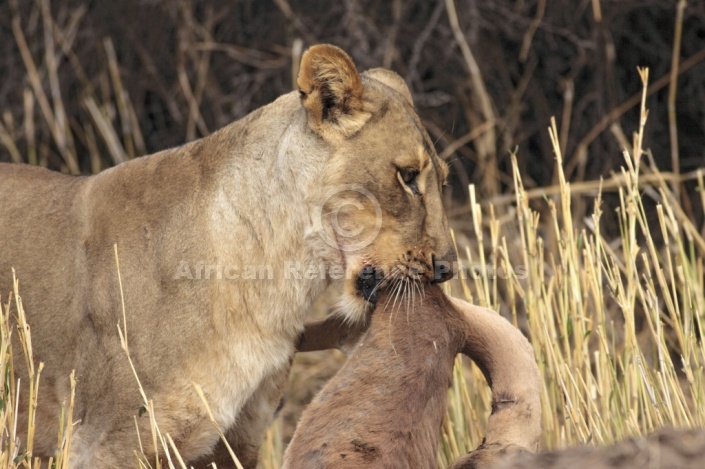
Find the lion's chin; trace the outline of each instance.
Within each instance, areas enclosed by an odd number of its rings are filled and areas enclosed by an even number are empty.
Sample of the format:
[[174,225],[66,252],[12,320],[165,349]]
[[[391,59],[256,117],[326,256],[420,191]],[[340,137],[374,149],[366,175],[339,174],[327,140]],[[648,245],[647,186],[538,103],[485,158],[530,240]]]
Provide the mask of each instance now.
[[344,280],[340,297],[337,303],[337,310],[352,323],[360,324],[364,324],[375,307],[378,294],[379,283],[381,279],[374,268],[362,260],[364,259],[356,258],[354,264],[348,264],[348,272]]
[[338,300],[337,309],[349,322],[357,324],[363,324],[367,321],[376,304],[363,298],[357,291],[351,292],[345,291]]

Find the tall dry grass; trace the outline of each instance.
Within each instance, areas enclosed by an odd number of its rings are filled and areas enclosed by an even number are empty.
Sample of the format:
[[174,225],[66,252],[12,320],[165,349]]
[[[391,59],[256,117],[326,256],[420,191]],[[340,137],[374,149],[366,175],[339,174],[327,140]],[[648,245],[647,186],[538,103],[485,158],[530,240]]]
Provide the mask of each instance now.
[[[641,104],[641,123],[634,135],[631,148],[624,150],[624,165],[621,174],[611,176],[609,183],[619,194],[619,207],[606,207],[602,202],[602,189],[598,190],[592,216],[586,220],[573,219],[571,185],[563,175],[563,162],[555,120],[549,130],[559,177],[557,197],[544,199],[550,218],[544,221],[531,207],[513,154],[516,218],[502,225],[490,209],[489,217],[471,196],[471,214],[479,246],[489,247],[465,251],[465,262],[509,275],[481,275],[460,283],[465,296],[484,306],[501,309],[500,298],[511,297],[510,308],[515,321],[520,312],[526,313],[526,325],[544,381],[543,398],[544,447],[555,448],[578,444],[606,444],[630,435],[642,435],[665,425],[689,427],[705,426],[703,319],[705,312],[705,242],[700,231],[684,213],[670,183],[648,160],[650,155],[643,147],[643,133],[648,115],[645,106],[649,70],[639,70],[644,89]],[[465,374],[459,360],[443,435],[444,449],[438,460],[446,464],[479,444],[490,408],[490,396],[475,365]],[[615,210],[621,234],[615,241],[603,237],[601,219],[605,210]],[[695,172],[701,197],[705,203],[704,169]],[[651,219],[644,204],[656,202],[656,219]],[[519,243],[519,255],[514,255],[508,245],[514,241]],[[650,171],[648,184],[640,181],[644,170]],[[519,240],[505,237],[504,228],[512,235],[519,233]],[[483,235],[489,234],[489,243],[483,243]]]
[[[36,429],[35,418],[40,386],[40,380],[43,363],[36,363],[33,356],[30,327],[27,322],[19,290],[19,284],[13,273],[13,289],[8,298],[0,307],[1,312],[0,325],[0,374],[3,380],[0,392],[0,468],[14,468],[19,467],[35,469],[42,467],[42,462],[37,458],[32,458],[33,438]],[[76,382],[72,373],[70,377],[71,393],[69,401],[63,404],[57,436],[58,450],[56,456],[47,461],[45,467],[53,467],[57,469],[69,469],[69,454],[73,429],[73,411]],[[24,360],[27,368],[27,377],[15,373],[13,360],[15,356],[20,360]],[[20,433],[27,436],[23,439],[19,437]],[[25,414],[24,419],[19,418],[21,413]]]

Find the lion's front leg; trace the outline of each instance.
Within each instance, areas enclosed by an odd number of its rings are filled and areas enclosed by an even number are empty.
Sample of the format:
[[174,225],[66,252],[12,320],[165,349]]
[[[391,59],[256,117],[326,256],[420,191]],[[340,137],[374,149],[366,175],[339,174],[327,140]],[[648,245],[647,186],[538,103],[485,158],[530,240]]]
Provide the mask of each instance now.
[[338,349],[348,355],[352,350],[368,327],[368,321],[362,324],[355,323],[351,323],[343,316],[333,313],[321,319],[307,322],[304,331],[300,336],[297,345],[297,352],[302,352],[317,351],[331,349]]
[[[288,365],[265,378],[246,403],[237,417],[236,423],[225,432],[226,439],[240,462],[245,469],[255,469],[258,463],[260,448],[266,433],[278,409],[288,378],[291,365],[291,360]],[[210,462],[215,462],[219,469],[237,467],[223,441],[219,441],[211,456],[201,457],[194,467],[211,467]]]
[[[263,381],[242,409],[235,424],[225,432],[226,438],[238,459],[244,468],[256,468],[259,458],[260,449],[267,429],[271,423],[280,403],[288,378],[290,369],[290,365],[279,371]],[[367,325],[352,325],[341,316],[335,314],[331,314],[324,318],[306,323],[304,332],[300,336],[297,346],[297,352],[315,351],[331,349],[339,349],[347,354],[357,342],[366,329]],[[218,468],[236,468],[228,450],[223,442],[219,441],[212,454],[201,458],[193,466],[197,468],[208,467],[211,462],[215,462]]]

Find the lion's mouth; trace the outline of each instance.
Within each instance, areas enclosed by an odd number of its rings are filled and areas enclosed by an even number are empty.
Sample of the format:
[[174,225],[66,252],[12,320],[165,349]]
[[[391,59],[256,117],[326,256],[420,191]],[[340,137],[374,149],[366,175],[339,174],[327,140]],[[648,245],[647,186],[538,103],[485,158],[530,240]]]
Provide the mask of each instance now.
[[377,300],[379,291],[379,287],[382,280],[382,276],[380,272],[371,265],[363,266],[358,275],[356,286],[358,292],[368,302],[375,304]]

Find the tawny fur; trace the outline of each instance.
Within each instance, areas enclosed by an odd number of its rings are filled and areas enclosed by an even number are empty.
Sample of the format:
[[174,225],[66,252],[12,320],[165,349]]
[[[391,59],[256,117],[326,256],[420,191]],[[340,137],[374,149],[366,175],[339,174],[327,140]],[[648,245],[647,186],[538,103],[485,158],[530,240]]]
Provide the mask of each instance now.
[[[506,450],[536,450],[541,431],[540,377],[531,346],[518,330],[496,313],[444,295],[438,286],[426,286],[424,294],[416,293],[410,302],[395,297],[393,289],[380,297],[369,327],[351,353],[342,369],[330,380],[303,413],[285,456],[284,467],[289,469],[424,468],[436,468],[436,456],[442,420],[446,409],[447,391],[451,383],[454,357],[463,352],[479,365],[492,389],[493,407],[483,445],[463,462],[470,465],[474,460],[478,467],[498,461]],[[309,340],[304,335],[300,348],[304,350],[341,345]],[[307,326],[307,330],[326,329],[326,323],[338,320],[333,317]]]
[[[160,431],[171,435],[185,460],[201,465],[216,457],[221,468],[233,463],[214,451],[219,439],[192,384],[201,385],[214,415],[246,468],[256,467],[260,443],[281,396],[296,341],[312,303],[334,278],[342,287],[342,311],[351,322],[362,321],[370,307],[356,288],[356,277],[363,264],[387,265],[404,264],[407,251],[425,262],[422,276],[433,277],[428,267],[433,255],[450,260],[454,254],[440,194],[446,171],[404,92],[358,72],[349,57],[337,47],[314,46],[304,54],[299,82],[302,91],[290,93],[199,141],[130,161],[91,177],[72,177],[25,165],[0,164],[0,292],[11,291],[11,266],[16,269],[32,334],[35,361],[43,363],[33,456],[47,457],[55,453],[61,404],[69,398],[69,374],[76,369],[77,383],[71,467],[121,468],[133,463],[138,443],[135,415],[148,458],[153,458],[148,416],[139,411],[144,404],[118,337],[117,326],[123,318],[113,245],[118,245],[131,357],[149,399],[153,400]],[[424,196],[411,197],[397,181],[397,168],[419,164],[419,147],[434,170],[426,175]],[[342,239],[332,225],[333,217],[341,226],[362,229]],[[18,430],[25,430],[27,402],[21,401]],[[17,377],[27,379],[23,358],[16,352]],[[246,278],[248,265],[263,273],[264,279]],[[367,244],[354,244],[370,233],[375,234]]]

